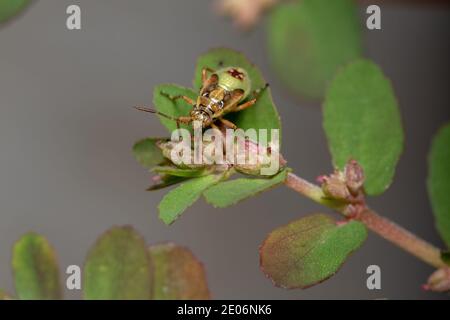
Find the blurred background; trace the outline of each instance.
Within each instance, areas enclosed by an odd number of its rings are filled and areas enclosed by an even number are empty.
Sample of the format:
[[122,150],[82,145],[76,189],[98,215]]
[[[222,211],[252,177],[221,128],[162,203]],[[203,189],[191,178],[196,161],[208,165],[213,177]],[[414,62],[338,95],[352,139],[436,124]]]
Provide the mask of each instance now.
[[[134,159],[130,149],[135,141],[145,136],[159,136],[167,134],[156,117],[134,111],[130,106],[151,103],[153,86],[168,81],[190,87],[197,56],[212,47],[225,46],[242,51],[260,67],[271,87],[283,124],[283,153],[289,164],[298,174],[310,180],[333,169],[321,124],[321,103],[306,102],[289,95],[268,66],[264,23],[251,32],[244,33],[233,27],[229,21],[213,13],[210,1],[145,0],[97,0],[93,1],[41,0],[33,4],[18,18],[0,28],[0,287],[13,293],[10,261],[12,244],[23,234],[31,230],[45,235],[56,248],[62,270],[72,264],[82,265],[87,251],[101,233],[113,225],[132,224],[144,235],[149,244],[170,240],[189,247],[205,265],[213,299],[373,299],[377,298],[440,299],[447,296],[423,291],[421,287],[433,269],[373,234],[332,279],[307,290],[286,290],[274,287],[259,269],[258,247],[269,231],[300,216],[327,210],[285,188],[281,187],[226,209],[214,209],[201,200],[169,228],[157,218],[157,205],[165,191],[145,192],[151,177]],[[449,8],[441,5],[386,5],[382,5],[382,30],[364,31],[365,55],[380,65],[392,82],[398,98],[406,132],[406,144],[392,187],[382,196],[368,200],[373,208],[436,245],[443,245],[435,229],[425,185],[427,156],[432,135],[449,119],[449,20]],[[70,32],[66,27],[66,7],[71,4],[80,5],[82,12],[82,30]],[[366,286],[366,267],[372,264],[380,265],[382,274],[382,290],[369,291]],[[66,298],[78,299],[82,295],[76,291],[66,291]],[[360,7],[361,24],[365,25],[365,7]]]

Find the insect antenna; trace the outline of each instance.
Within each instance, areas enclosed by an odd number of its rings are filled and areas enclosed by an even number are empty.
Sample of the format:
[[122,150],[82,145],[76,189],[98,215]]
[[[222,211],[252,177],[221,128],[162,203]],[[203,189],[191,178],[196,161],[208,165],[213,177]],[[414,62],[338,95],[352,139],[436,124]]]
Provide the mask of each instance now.
[[140,111],[156,114],[162,116],[166,118],[174,121],[178,121],[178,119],[174,117],[167,115],[156,110],[151,108],[143,107],[139,106],[135,106],[134,108]]
[[177,129],[180,129],[180,119],[167,115],[156,110],[151,108],[138,106],[135,106],[134,108],[140,111],[156,114],[171,120],[175,121],[177,126]]

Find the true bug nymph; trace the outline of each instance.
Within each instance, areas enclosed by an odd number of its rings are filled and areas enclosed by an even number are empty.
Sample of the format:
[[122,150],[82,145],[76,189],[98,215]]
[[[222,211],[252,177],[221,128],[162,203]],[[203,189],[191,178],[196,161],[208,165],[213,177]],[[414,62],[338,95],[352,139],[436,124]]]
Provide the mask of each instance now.
[[235,67],[227,67],[216,71],[205,67],[202,71],[202,86],[196,101],[186,96],[181,96],[169,97],[174,100],[182,99],[192,106],[189,116],[181,116],[176,118],[146,107],[136,107],[136,109],[147,112],[155,113],[162,116],[176,121],[178,126],[180,123],[185,124],[189,124],[195,121],[199,121],[203,128],[212,127],[216,128],[215,121],[219,121],[227,127],[236,129],[236,125],[230,121],[223,118],[227,113],[241,111],[255,104],[256,98],[246,101],[244,100],[250,95],[251,85],[251,80],[248,74],[243,68]]

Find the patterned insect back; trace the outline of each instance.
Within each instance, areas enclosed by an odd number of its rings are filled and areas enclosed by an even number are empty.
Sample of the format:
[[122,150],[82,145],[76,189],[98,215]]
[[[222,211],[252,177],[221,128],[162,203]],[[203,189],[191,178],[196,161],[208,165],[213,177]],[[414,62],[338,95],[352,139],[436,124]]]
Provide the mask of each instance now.
[[242,89],[244,92],[244,96],[241,98],[244,99],[250,94],[251,86],[251,82],[250,78],[245,70],[241,68],[237,67],[227,67],[217,71],[216,73],[219,79],[218,85],[228,91],[232,91],[236,89]]

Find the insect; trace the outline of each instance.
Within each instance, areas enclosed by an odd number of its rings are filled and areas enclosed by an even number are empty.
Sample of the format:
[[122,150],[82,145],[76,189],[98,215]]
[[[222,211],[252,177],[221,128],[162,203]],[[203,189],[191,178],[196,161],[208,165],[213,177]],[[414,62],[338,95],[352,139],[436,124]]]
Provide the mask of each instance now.
[[251,80],[247,72],[243,68],[235,67],[226,67],[215,71],[209,68],[202,69],[202,86],[196,101],[184,95],[169,97],[173,100],[182,99],[192,106],[188,116],[173,117],[150,108],[142,107],[134,107],[138,110],[157,114],[166,118],[176,121],[178,128],[180,124],[189,124],[195,121],[199,121],[203,128],[211,127],[217,128],[215,122],[219,121],[228,128],[236,129],[237,125],[222,117],[231,112],[238,112],[247,109],[256,103],[257,98],[245,101],[249,97],[251,88]]

